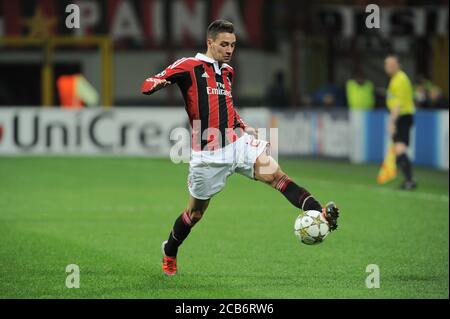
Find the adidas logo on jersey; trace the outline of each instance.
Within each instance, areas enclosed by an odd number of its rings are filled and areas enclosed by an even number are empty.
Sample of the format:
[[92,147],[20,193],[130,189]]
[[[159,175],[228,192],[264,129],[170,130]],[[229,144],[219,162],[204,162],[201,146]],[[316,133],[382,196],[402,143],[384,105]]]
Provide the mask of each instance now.
[[202,77],[207,78],[209,78],[209,76],[206,71],[202,74]]

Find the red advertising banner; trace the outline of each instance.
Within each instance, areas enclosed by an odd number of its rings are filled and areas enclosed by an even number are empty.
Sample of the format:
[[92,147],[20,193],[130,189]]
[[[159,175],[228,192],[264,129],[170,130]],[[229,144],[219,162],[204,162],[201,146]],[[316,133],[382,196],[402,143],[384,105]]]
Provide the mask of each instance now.
[[[204,46],[207,26],[215,19],[225,19],[233,22],[235,26],[239,44],[245,47],[265,48],[271,44],[271,21],[273,0],[214,0],[210,1],[200,0],[46,0],[0,0],[0,36],[44,36],[71,35],[75,36],[106,35],[111,36],[116,48],[132,49],[147,48],[191,48]],[[66,19],[69,14],[65,9],[71,4],[76,4],[79,9],[80,23],[79,28],[71,28],[67,27]]]

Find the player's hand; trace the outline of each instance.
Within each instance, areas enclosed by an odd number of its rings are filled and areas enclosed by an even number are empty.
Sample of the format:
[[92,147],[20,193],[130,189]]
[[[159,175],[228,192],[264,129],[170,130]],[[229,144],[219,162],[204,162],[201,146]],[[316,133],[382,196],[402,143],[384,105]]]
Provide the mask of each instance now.
[[142,93],[149,94],[150,94],[167,86],[171,84],[171,82],[164,79],[151,78],[147,78],[149,79],[146,79],[142,87]]
[[394,135],[396,131],[396,127],[394,122],[393,121],[389,121],[388,126],[388,131],[391,137],[394,136]]
[[246,127],[245,127],[244,131],[249,134],[255,136],[253,137],[258,138],[258,129],[253,128],[253,127],[248,126]]
[[164,79],[154,79],[156,82],[156,86],[155,84],[154,90],[158,90],[167,86],[171,84],[171,82]]

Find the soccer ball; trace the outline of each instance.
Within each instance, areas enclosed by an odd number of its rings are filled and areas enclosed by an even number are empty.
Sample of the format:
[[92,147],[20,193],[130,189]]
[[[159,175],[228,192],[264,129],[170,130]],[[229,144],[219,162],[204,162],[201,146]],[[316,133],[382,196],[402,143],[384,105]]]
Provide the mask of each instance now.
[[320,243],[325,239],[330,232],[329,226],[327,222],[320,211],[310,210],[303,213],[298,216],[295,222],[294,228],[294,232],[299,241],[303,243],[308,245],[312,245]]

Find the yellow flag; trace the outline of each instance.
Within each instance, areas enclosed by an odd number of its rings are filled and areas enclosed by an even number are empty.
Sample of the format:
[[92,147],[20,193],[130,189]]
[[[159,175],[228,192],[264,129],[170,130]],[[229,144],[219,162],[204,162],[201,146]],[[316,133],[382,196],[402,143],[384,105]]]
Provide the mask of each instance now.
[[380,168],[377,178],[377,183],[380,184],[384,184],[396,178],[397,174],[396,158],[394,145],[395,144],[391,143],[386,154],[383,162]]

